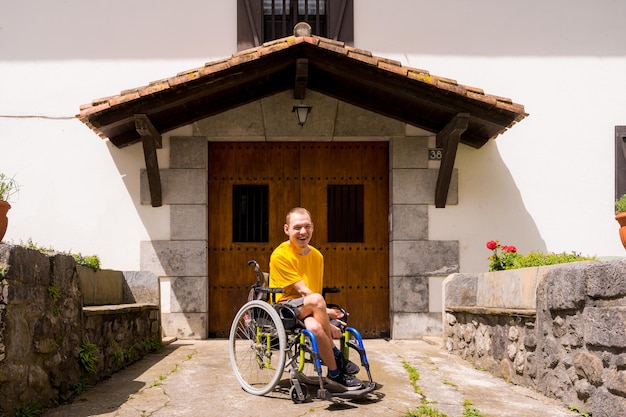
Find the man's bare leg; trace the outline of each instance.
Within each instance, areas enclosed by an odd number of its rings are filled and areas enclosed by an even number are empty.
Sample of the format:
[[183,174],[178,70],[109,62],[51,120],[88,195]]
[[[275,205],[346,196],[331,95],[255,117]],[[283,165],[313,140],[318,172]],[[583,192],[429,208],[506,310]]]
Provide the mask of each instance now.
[[326,304],[322,296],[318,294],[312,294],[305,297],[303,305],[299,307],[301,315],[305,317],[304,321],[305,327],[313,333],[317,339],[318,349],[320,357],[329,370],[334,371],[337,367],[333,350],[334,344],[331,333],[329,317],[326,308]]

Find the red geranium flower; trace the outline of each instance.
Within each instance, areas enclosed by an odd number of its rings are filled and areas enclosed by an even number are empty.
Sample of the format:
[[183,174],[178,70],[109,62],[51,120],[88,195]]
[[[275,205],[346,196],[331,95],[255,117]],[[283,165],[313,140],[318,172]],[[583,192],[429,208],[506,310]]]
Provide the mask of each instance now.
[[491,240],[486,243],[486,247],[490,250],[493,250],[497,248],[498,246],[498,242],[496,241]]

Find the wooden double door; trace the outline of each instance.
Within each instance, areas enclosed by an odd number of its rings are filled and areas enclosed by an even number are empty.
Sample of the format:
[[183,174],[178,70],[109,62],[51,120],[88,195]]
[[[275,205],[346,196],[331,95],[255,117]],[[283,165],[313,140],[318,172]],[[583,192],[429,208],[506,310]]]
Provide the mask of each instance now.
[[295,206],[305,207],[312,213],[315,229],[311,244],[320,250],[325,259],[324,286],[340,288],[341,292],[327,295],[327,302],[343,305],[350,313],[349,324],[358,329],[365,338],[387,337],[389,332],[388,173],[388,142],[345,142],[231,143],[213,142],[209,144],[208,259],[209,337],[228,337],[231,322],[237,311],[246,301],[254,276],[246,261],[256,259],[264,271],[268,271],[271,251],[287,238],[283,230],[286,213]]

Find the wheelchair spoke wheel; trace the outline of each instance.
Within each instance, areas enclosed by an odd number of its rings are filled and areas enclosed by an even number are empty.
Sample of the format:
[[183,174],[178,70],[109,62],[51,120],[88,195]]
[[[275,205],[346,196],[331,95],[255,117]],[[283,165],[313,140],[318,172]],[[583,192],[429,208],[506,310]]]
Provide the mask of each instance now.
[[282,321],[272,306],[263,301],[254,300],[245,304],[237,313],[231,327],[229,339],[230,361],[236,377],[243,389],[249,393],[256,395],[264,395],[273,390],[280,379],[284,369],[286,357],[286,335]]

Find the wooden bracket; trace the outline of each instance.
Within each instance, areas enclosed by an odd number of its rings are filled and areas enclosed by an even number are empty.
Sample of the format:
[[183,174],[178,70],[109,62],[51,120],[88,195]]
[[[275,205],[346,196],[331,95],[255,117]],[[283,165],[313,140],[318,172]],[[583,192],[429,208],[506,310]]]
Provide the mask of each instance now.
[[308,81],[308,59],[304,58],[300,58],[296,60],[295,84],[294,87],[294,99],[304,100],[305,94]]
[[146,114],[137,114],[134,116],[135,122],[135,129],[140,134],[143,146],[146,168],[151,199],[151,206],[158,207],[162,206],[162,190],[156,149],[162,149],[162,138],[160,132],[154,126]]
[[448,123],[436,136],[436,146],[443,149],[443,154],[437,180],[435,192],[435,206],[438,208],[445,208],[454,166],[457,151],[461,135],[467,130],[469,122],[470,113],[457,113]]

